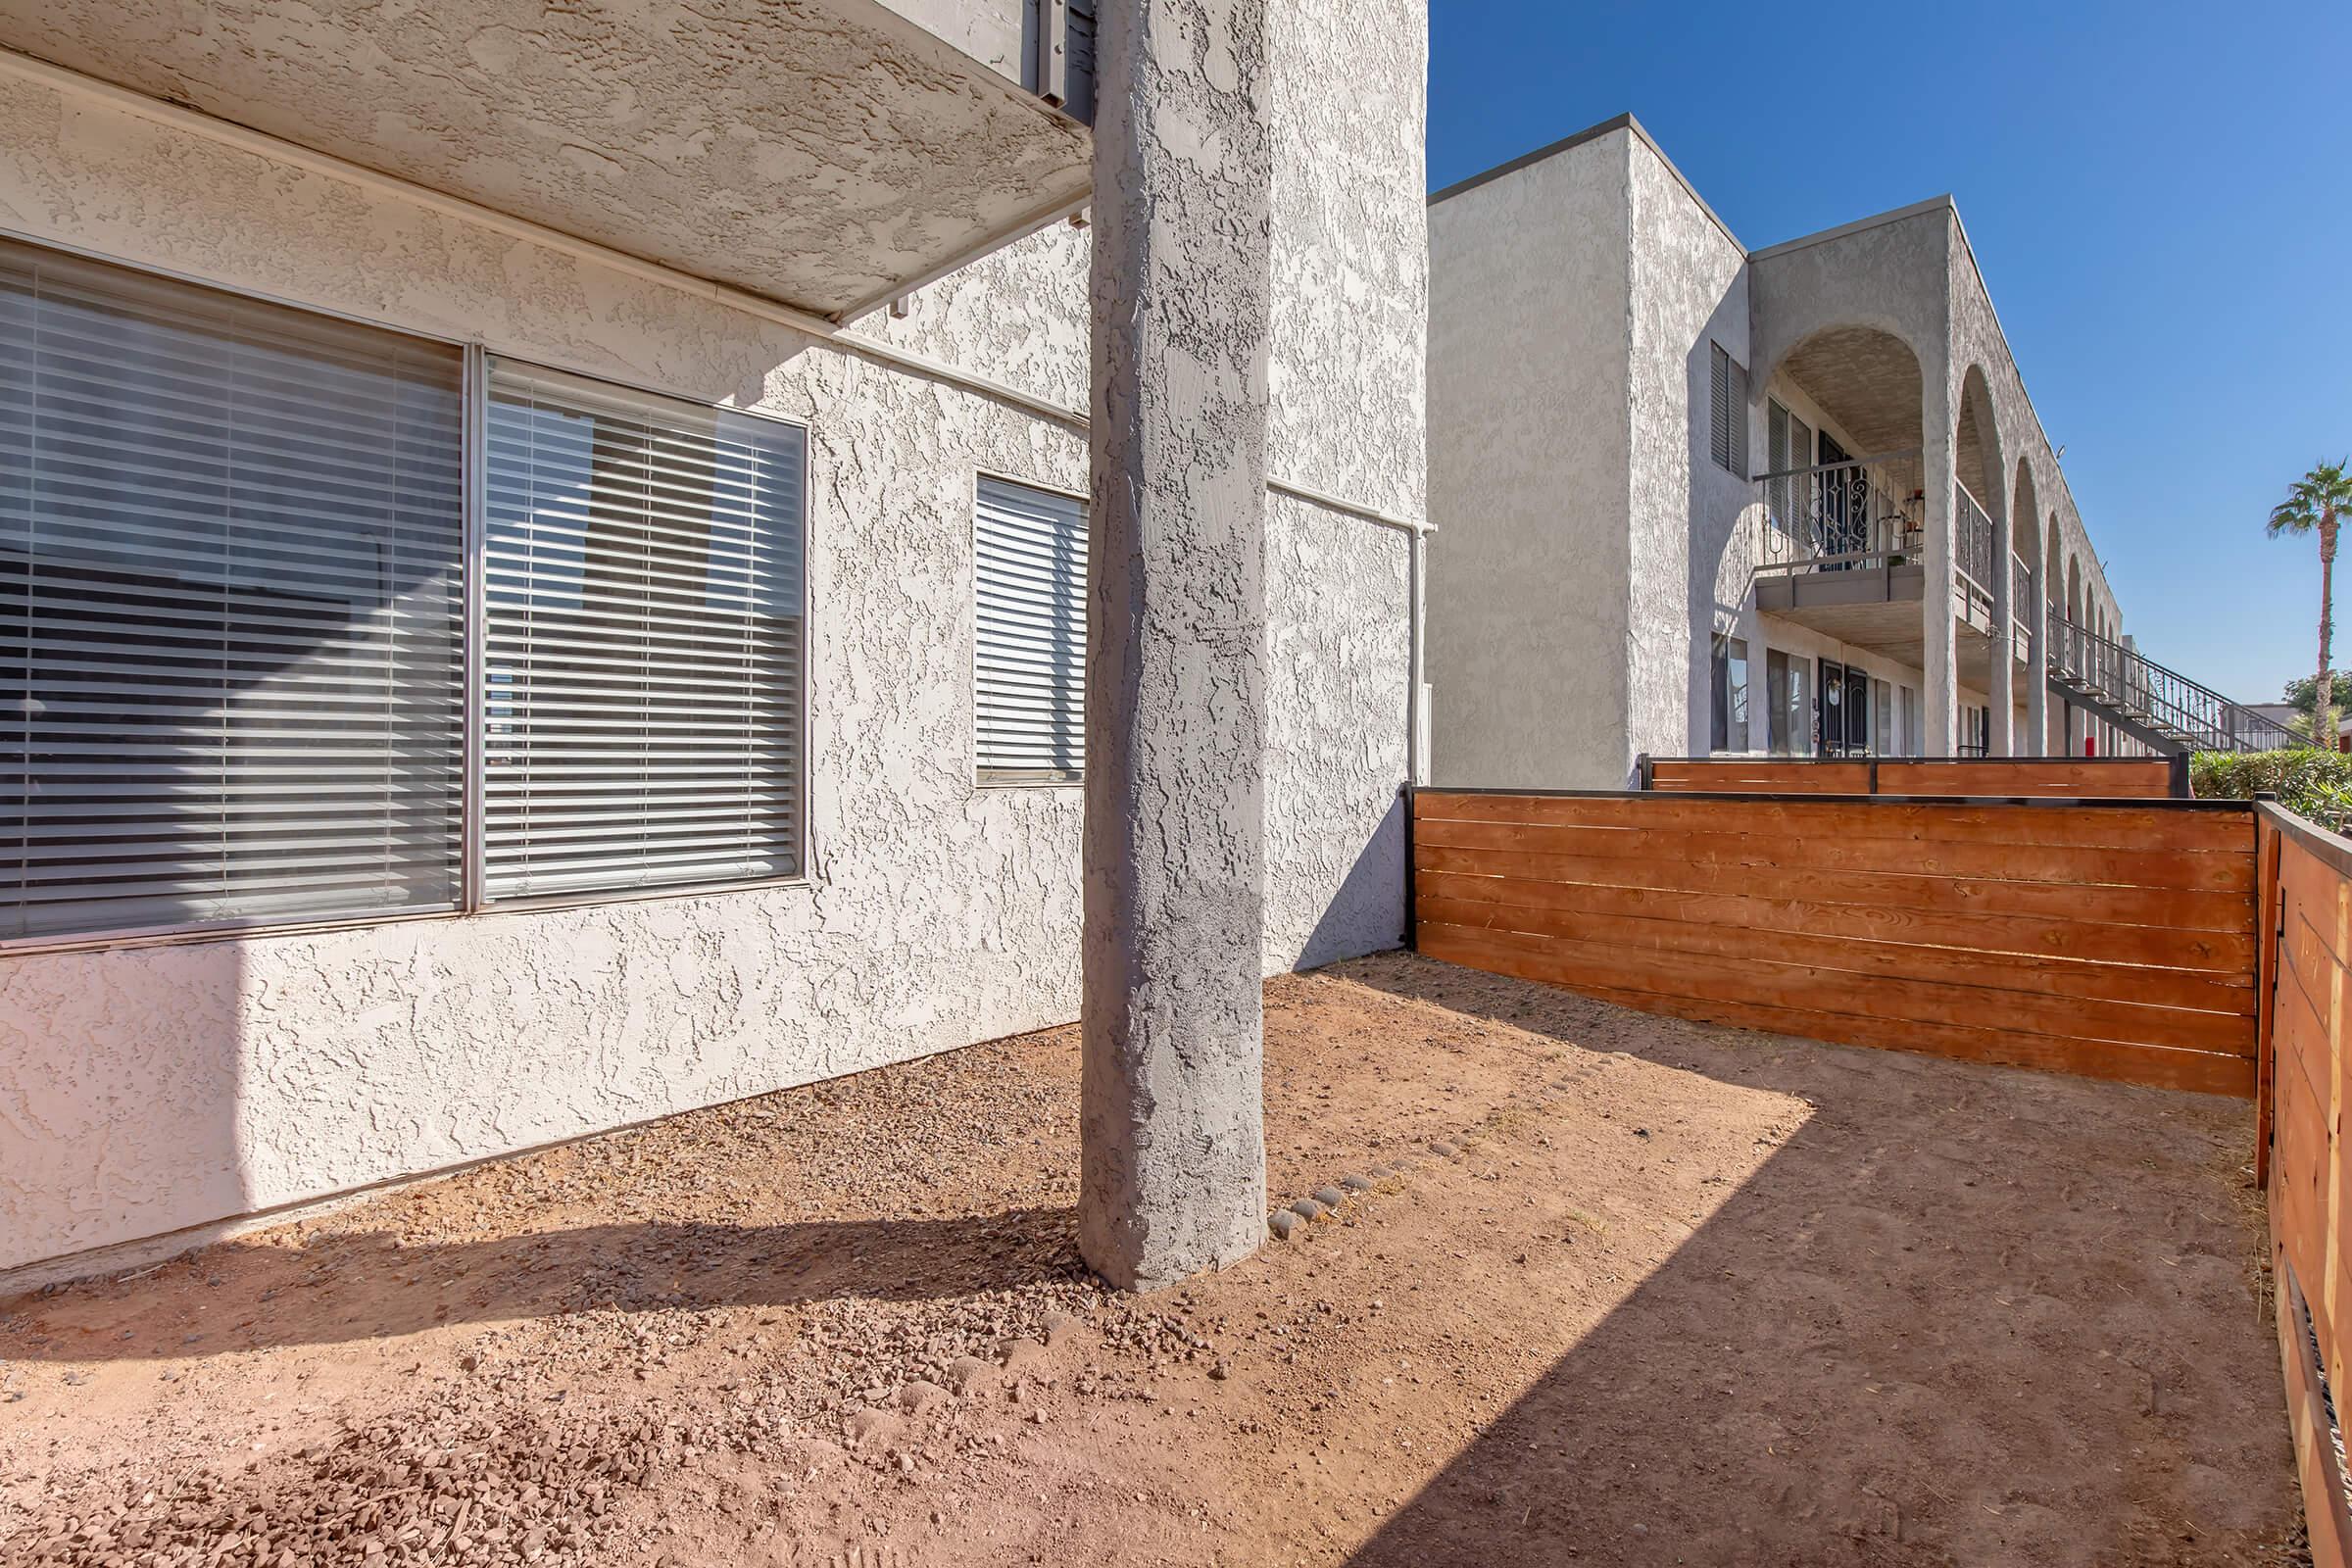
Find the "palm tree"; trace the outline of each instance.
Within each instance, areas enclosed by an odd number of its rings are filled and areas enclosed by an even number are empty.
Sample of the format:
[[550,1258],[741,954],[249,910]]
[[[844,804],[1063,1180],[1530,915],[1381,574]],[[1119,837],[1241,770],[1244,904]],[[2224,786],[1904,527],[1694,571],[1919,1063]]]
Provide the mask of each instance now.
[[2267,526],[2268,536],[2318,534],[2323,574],[2319,636],[2319,658],[2314,694],[2314,735],[2334,732],[2330,660],[2332,627],[2332,572],[2339,521],[2352,511],[2352,459],[2334,464],[2319,463],[2289,489],[2288,498],[2271,511]]

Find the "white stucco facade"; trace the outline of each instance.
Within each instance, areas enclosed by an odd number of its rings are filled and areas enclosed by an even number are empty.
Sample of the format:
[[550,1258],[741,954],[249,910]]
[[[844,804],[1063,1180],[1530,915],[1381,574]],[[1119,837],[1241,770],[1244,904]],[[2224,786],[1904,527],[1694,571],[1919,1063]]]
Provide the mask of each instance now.
[[[2069,750],[2060,699],[2049,699],[2049,736],[2034,734],[2035,676],[1989,652],[1992,614],[2009,610],[2009,571],[1994,571],[1998,610],[1955,630],[1954,479],[1968,486],[2047,597],[2062,604],[2073,580],[2077,623],[2119,636],[2123,619],[2028,397],[1948,198],[1751,253],[1634,121],[1625,116],[1432,197],[1430,673],[1436,783],[1618,789],[1635,778],[1638,759],[1776,750],[1765,700],[1767,657],[1803,662],[1809,674],[1851,668],[1914,703],[1892,745],[1909,756],[1967,752],[1982,709],[2006,706],[2010,721],[1987,723],[1991,753]],[[1770,470],[1768,431],[1791,416],[1858,461],[1888,453],[1909,469],[1918,541],[1887,578],[1909,609],[1869,618],[1759,601],[1758,570],[1771,570],[1767,501],[1755,478]],[[1720,638],[1745,651],[1748,703],[1715,734],[1713,651]],[[1719,452],[1711,380],[1719,349],[1732,368],[1734,453]],[[1778,738],[1778,750],[1810,755],[1814,713]],[[2092,719],[2102,753],[2137,744]]]
[[[760,409],[808,428],[808,878],[799,884],[235,937],[0,954],[0,1270],[75,1272],[83,1255],[570,1137],[1069,1020],[1078,1006],[1080,792],[1067,787],[978,787],[974,767],[972,504],[981,471],[1079,494],[1087,489],[1087,231],[1059,222],[915,293],[903,319],[867,318],[858,331],[967,375],[928,374],[815,335],[697,279],[484,220],[425,193],[260,148],[253,138],[0,69],[0,228],[15,237],[710,404]],[[1389,5],[1345,61],[1328,57],[1329,3],[1288,14],[1276,59],[1279,112],[1272,471],[1352,507],[1270,495],[1266,520],[1269,736],[1266,972],[1394,946],[1403,933],[1404,876],[1398,791],[1407,769],[1411,534],[1374,517],[1422,514],[1422,99],[1426,50],[1418,5]]]

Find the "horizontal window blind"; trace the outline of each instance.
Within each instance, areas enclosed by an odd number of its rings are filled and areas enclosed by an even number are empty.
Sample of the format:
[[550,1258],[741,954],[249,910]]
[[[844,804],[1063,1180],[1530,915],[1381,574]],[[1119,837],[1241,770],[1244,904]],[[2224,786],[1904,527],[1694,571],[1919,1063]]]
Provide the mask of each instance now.
[[277,921],[453,907],[459,896],[462,786],[463,362],[458,350],[96,263],[0,241],[0,938],[39,938],[218,922]]
[[1086,639],[1086,514],[1083,502],[983,475],[977,487],[975,621],[977,760],[983,779],[1075,780],[1082,773]]
[[496,362],[490,377],[485,482],[484,897],[491,900],[797,875],[802,859],[804,432],[778,420],[715,410],[527,367]]
[[1749,391],[1747,371],[1719,344],[1710,343],[1709,413],[1710,456],[1717,465],[1730,470],[1742,480],[1750,477],[1749,468],[1746,408]]

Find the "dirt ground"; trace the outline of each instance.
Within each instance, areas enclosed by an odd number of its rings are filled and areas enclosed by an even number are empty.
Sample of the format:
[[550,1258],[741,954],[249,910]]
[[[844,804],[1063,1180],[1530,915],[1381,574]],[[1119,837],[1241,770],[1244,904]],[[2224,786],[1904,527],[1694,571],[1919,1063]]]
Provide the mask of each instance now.
[[1544,988],[1393,954],[1268,986],[1268,1174],[1277,1202],[1403,1161],[1304,1235],[1189,1288],[1140,1299],[1099,1294],[1074,1256],[1076,1031],[1054,1030],[491,1164],[122,1277],[0,1300],[0,1562],[742,1565],[1113,1564],[2193,1564],[2295,1562],[2295,1503],[2239,1104],[1655,1019]]

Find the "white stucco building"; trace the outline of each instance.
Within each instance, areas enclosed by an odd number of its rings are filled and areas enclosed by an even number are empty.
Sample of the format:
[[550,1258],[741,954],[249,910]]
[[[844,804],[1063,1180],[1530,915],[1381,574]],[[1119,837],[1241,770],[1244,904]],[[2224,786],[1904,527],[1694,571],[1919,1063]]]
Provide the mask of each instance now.
[[[0,10],[0,662],[14,780],[0,872],[0,1271],[73,1273],[117,1244],[178,1245],[249,1216],[550,1142],[1067,1020],[1077,1014],[1089,358],[1089,7],[980,0],[548,9],[534,2],[61,4]],[[1420,0],[1270,8],[1273,313],[1267,369],[1265,971],[1394,946],[1400,938],[1423,456],[1425,20]]]
[[1432,776],[1437,783],[1621,788],[1641,756],[2077,754],[2141,750],[2150,667],[2127,662],[2122,613],[2010,354],[1957,213],[1946,197],[1751,252],[1629,116],[1450,187],[1431,198],[1430,423]]

